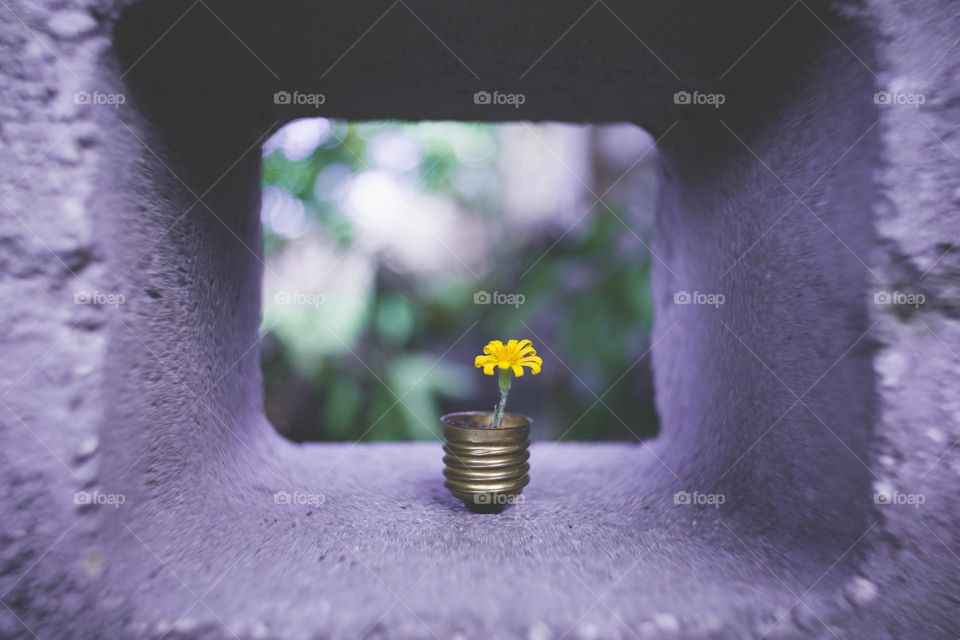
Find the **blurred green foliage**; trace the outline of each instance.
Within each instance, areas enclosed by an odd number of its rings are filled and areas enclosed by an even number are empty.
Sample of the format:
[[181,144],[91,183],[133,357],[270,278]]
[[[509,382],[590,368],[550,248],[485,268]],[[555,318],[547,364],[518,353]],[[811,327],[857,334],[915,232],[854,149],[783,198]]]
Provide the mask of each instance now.
[[[263,163],[263,186],[290,193],[302,206],[304,229],[295,236],[277,232],[265,218],[264,243],[268,269],[294,245],[318,237],[349,254],[361,233],[341,200],[331,196],[338,184],[376,164],[371,143],[382,135],[401,136],[416,147],[415,163],[397,173],[419,190],[448,198],[482,219],[491,236],[486,273],[426,282],[374,254],[371,284],[360,292],[318,305],[275,305],[265,297],[263,359],[267,414],[279,430],[295,440],[383,440],[436,438],[442,412],[492,408],[496,383],[473,368],[473,357],[490,338],[531,337],[545,363],[543,375],[519,381],[508,408],[535,416],[537,438],[626,439],[654,434],[657,428],[647,359],[637,360],[648,349],[652,307],[647,252],[638,249],[617,213],[604,211],[602,204],[557,243],[560,232],[548,229],[517,231],[503,220],[495,159],[499,133],[495,125],[438,123],[348,123],[329,120],[331,129],[314,150],[291,159],[282,148],[267,148]],[[522,292],[526,302],[519,307],[473,304],[476,291]]]

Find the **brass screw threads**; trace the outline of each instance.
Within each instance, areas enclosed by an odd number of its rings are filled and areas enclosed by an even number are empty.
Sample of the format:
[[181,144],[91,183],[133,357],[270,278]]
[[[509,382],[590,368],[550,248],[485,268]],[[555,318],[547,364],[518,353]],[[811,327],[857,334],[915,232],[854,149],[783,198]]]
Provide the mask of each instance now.
[[444,465],[445,485],[454,496],[462,500],[469,508],[484,509],[498,509],[511,502],[529,482],[529,452],[531,419],[520,414],[504,413],[501,428],[491,428],[492,416],[491,412],[462,412],[442,416],[444,440]]

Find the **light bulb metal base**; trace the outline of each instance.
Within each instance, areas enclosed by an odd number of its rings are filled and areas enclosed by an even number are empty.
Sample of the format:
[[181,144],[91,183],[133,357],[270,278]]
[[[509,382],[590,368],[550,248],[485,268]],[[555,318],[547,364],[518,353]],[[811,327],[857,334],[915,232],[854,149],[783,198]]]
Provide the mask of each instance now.
[[468,508],[479,511],[496,511],[515,501],[529,481],[529,451],[531,418],[519,414],[505,413],[500,428],[491,428],[492,412],[461,412],[442,416],[444,443],[444,465],[445,485],[454,496],[463,501]]

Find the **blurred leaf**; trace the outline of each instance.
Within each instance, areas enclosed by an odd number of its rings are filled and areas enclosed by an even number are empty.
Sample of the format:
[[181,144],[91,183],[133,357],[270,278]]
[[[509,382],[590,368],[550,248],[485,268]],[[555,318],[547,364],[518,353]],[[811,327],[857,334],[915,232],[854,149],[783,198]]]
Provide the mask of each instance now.
[[265,305],[263,325],[271,328],[285,344],[291,345],[290,353],[293,361],[306,372],[313,369],[312,363],[326,356],[348,353],[355,347],[363,330],[368,311],[368,298],[361,291],[356,295],[326,296],[319,305],[300,304],[280,304],[269,299]]
[[379,334],[388,338],[395,342],[405,342],[410,336],[413,330],[415,322],[415,311],[409,302],[402,296],[386,294],[379,300],[376,315],[376,325]]
[[350,377],[333,375],[331,381],[324,386],[329,391],[322,416],[323,425],[331,439],[349,439],[355,433],[361,418],[360,411],[363,399],[361,388],[359,382]]

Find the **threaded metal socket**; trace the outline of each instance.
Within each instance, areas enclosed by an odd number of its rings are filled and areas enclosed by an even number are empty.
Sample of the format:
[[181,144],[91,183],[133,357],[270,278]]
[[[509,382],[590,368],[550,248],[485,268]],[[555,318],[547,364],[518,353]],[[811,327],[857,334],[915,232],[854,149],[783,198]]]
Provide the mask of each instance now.
[[462,412],[442,416],[444,440],[444,465],[445,485],[453,495],[463,501],[469,508],[494,509],[504,506],[513,500],[529,482],[529,451],[531,418],[519,414],[505,413],[500,428],[491,428],[492,412]]

